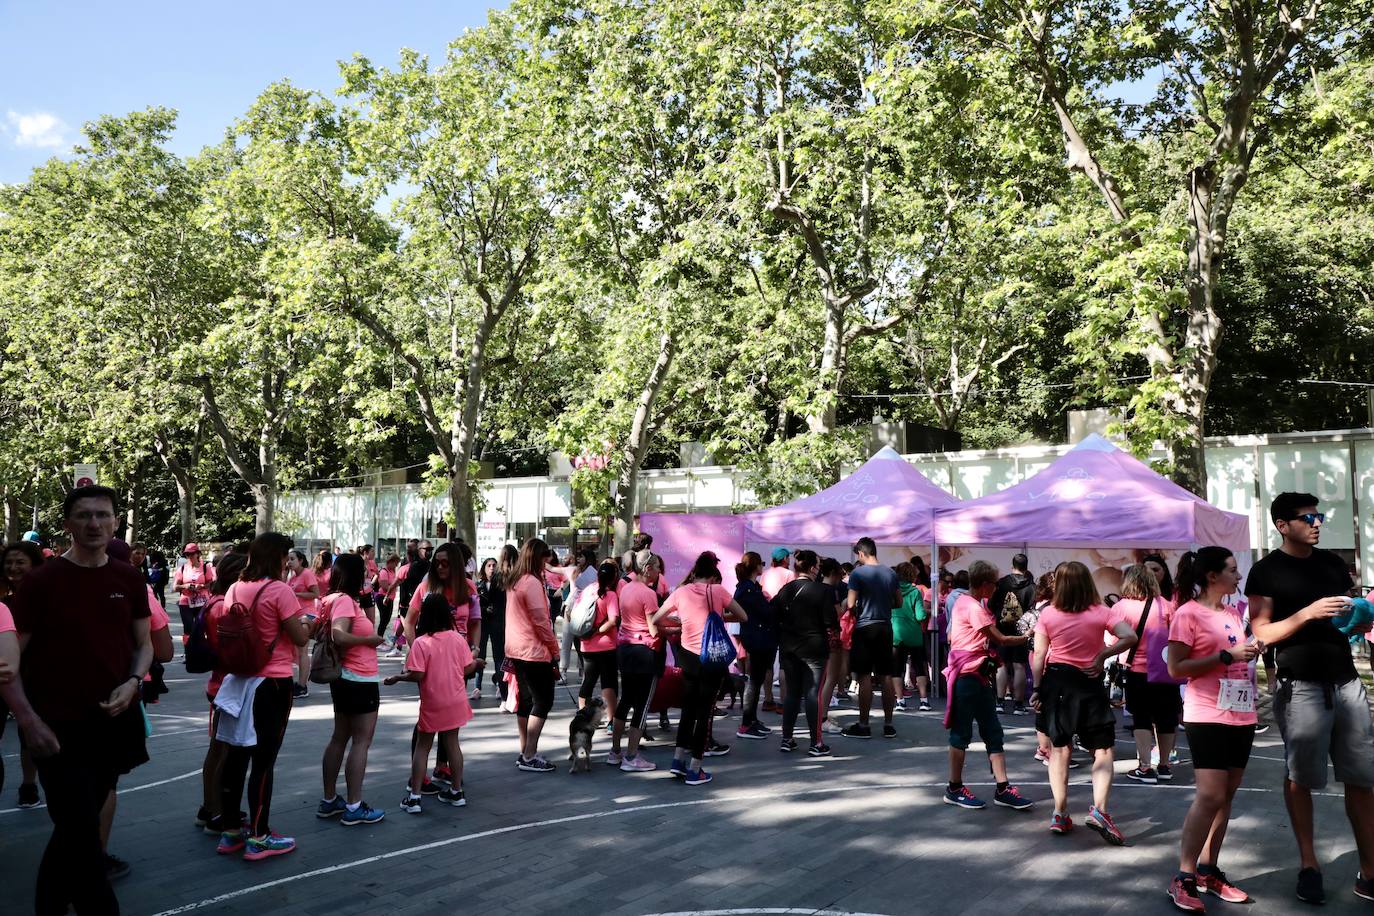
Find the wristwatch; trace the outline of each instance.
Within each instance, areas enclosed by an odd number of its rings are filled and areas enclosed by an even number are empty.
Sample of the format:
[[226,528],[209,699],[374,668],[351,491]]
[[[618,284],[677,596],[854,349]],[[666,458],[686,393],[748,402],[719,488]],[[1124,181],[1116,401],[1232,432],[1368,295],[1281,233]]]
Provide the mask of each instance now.
[[1232,655],[1229,651],[1223,649],[1219,653],[1219,657],[1222,663],[1228,666],[1232,664],[1234,659]]

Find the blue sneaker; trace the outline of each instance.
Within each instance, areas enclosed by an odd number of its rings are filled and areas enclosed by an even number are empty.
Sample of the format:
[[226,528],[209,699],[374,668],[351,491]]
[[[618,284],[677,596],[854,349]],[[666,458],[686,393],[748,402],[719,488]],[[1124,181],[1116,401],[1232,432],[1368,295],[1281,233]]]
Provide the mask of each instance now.
[[255,861],[292,852],[297,847],[294,838],[280,836],[274,833],[270,833],[259,837],[251,837],[247,839],[243,857],[245,861]]
[[713,777],[704,769],[688,770],[685,774],[685,784],[689,786],[694,786],[703,785],[712,781]]
[[247,839],[247,832],[243,828],[232,831],[222,832],[216,848],[217,854],[233,854],[242,851],[245,847]]
[[986,803],[974,796],[967,786],[961,786],[957,791],[947,789],[943,796],[943,803],[969,809],[981,809],[986,807]]
[[1017,787],[1009,785],[1006,789],[995,793],[994,798],[994,803],[999,806],[1005,807],[1020,811],[1028,810],[1033,807],[1033,803],[1021,795]]
[[348,826],[363,824],[372,824],[381,821],[385,816],[382,810],[372,808],[363,800],[356,809],[350,811],[346,809],[341,818],[341,824]]
[[317,808],[316,817],[323,819],[333,817],[343,814],[346,810],[346,804],[344,800],[341,796],[336,795],[332,800],[321,800]]
[[683,778],[687,776],[688,772],[687,762],[674,759],[669,767],[669,775],[675,778]]

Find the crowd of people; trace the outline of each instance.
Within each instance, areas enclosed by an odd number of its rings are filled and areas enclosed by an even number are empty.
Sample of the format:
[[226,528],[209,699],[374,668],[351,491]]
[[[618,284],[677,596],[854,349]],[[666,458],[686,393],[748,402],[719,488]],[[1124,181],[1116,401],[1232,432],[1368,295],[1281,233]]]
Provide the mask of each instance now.
[[[1374,901],[1374,721],[1351,655],[1351,635],[1336,627],[1356,587],[1343,561],[1317,546],[1324,517],[1311,494],[1284,493],[1270,507],[1283,546],[1256,562],[1243,581],[1237,558],[1224,547],[1206,546],[1186,554],[1174,569],[1158,554],[1123,571],[1120,595],[1102,596],[1087,565],[1070,560],[1034,579],[1026,555],[1016,555],[1006,576],[986,559],[934,577],[919,555],[888,567],[870,537],[852,545],[852,562],[785,547],[742,554],[727,590],[716,554],[703,551],[675,588],[645,534],[621,557],[576,550],[566,564],[538,537],[478,563],[466,543],[417,541],[379,565],[373,547],[307,557],[283,534],[267,533],[205,559],[193,543],[169,577],[182,625],[181,650],[188,672],[206,674],[211,727],[195,824],[217,838],[216,852],[253,861],[289,853],[297,843],[272,828],[273,775],[295,703],[315,683],[329,686],[334,728],[322,752],[319,815],[352,826],[378,823],[386,813],[364,800],[364,784],[383,688],[413,682],[420,694],[401,811],[467,804],[461,731],[473,717],[472,702],[490,685],[514,720],[517,771],[548,774],[558,768],[539,749],[560,683],[573,688],[582,719],[609,732],[607,764],[627,773],[650,773],[648,716],[679,710],[669,776],[693,787],[713,781],[705,760],[730,752],[712,729],[723,694],[743,692],[738,740],[761,741],[774,736],[759,711],[781,715],[777,750],[797,753],[799,716],[809,757],[831,755],[828,739],[897,738],[894,711],[941,712],[949,741],[944,804],[975,810],[987,805],[964,781],[967,752],[978,735],[994,778],[992,805],[1023,813],[1036,807],[1012,781],[1000,716],[1034,715],[1037,760],[1048,766],[1054,835],[1073,831],[1069,776],[1075,747],[1091,759],[1091,799],[1081,823],[1112,846],[1127,843],[1110,812],[1117,723],[1113,693],[1120,689],[1136,745],[1129,780],[1149,784],[1172,781],[1176,733],[1184,728],[1196,789],[1181,829],[1179,867],[1166,888],[1175,907],[1202,913],[1202,893],[1235,903],[1251,899],[1220,868],[1222,847],[1259,724],[1257,664],[1269,652],[1276,673],[1265,681],[1285,751],[1284,796],[1298,849],[1297,897],[1312,904],[1325,901],[1311,799],[1333,762],[1359,852],[1354,894]],[[117,540],[117,495],[99,486],[70,492],[62,508],[70,548],[51,557],[30,540],[6,546],[0,588],[0,698],[18,724],[24,748],[19,804],[37,805],[40,784],[54,828],[37,875],[36,912],[118,913],[111,882],[129,871],[107,848],[118,779],[147,760],[145,704],[158,701],[157,668],[175,657],[170,626],[142,545]],[[854,698],[858,719],[842,727],[827,715],[846,696]],[[378,656],[405,656],[401,673],[382,678]]]

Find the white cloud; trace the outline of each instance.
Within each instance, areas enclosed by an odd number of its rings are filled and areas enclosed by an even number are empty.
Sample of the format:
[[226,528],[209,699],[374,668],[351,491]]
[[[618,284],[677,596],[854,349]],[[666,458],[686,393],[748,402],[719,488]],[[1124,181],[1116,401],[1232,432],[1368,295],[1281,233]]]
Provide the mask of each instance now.
[[7,114],[7,133],[12,134],[12,144],[16,147],[47,148],[54,149],[63,147],[67,145],[68,126],[57,116],[48,112],[21,113],[11,110]]

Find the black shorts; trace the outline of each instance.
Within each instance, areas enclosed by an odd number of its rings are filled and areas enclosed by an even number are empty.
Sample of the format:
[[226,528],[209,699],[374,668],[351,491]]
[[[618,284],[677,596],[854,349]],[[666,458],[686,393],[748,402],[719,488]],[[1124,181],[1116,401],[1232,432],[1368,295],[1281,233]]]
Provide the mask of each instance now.
[[1028,645],[1020,645],[1018,646],[1003,646],[998,649],[999,655],[1005,665],[1019,664],[1024,665],[1029,664],[1030,650]]
[[918,677],[929,675],[927,653],[924,645],[918,646],[911,646],[899,645],[893,647],[893,664],[898,676],[904,676],[906,672],[906,667],[909,660]]
[[894,661],[892,638],[892,629],[889,623],[875,623],[860,627],[856,627],[853,632],[850,654],[850,670],[856,676],[872,675],[879,677],[897,676],[901,673]]
[[1181,696],[1177,685],[1150,683],[1145,673],[1129,671],[1125,691],[1125,703],[1127,711],[1132,718],[1134,729],[1152,731],[1162,734],[1174,734],[1177,730],[1181,708]]
[[658,675],[663,670],[663,664],[651,647],[642,644],[628,643],[621,643],[617,649],[617,667],[622,674],[637,674]]
[[339,715],[350,716],[375,713],[379,710],[380,698],[379,685],[375,682],[360,682],[341,678],[329,684],[334,713]]
[[1217,723],[1186,723],[1186,734],[1194,770],[1205,769],[1244,769],[1248,763],[1255,735],[1255,725],[1229,725]]
[[579,695],[584,699],[590,699],[599,680],[601,690],[617,691],[619,687],[618,670],[618,649],[595,652],[584,652],[583,657],[585,668],[583,681]]
[[1116,722],[1107,691],[1100,678],[1091,678],[1078,669],[1067,665],[1051,664],[1047,668],[1038,688],[1042,714],[1037,720],[1037,727],[1041,726],[1055,747],[1069,747],[1076,733],[1083,748],[1089,750],[1108,749],[1114,746]]

